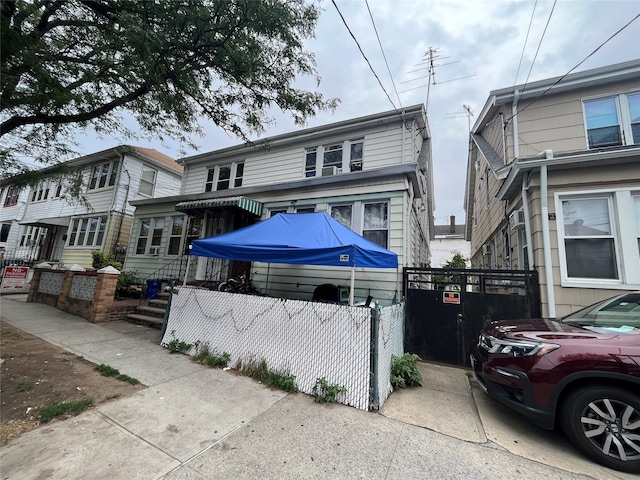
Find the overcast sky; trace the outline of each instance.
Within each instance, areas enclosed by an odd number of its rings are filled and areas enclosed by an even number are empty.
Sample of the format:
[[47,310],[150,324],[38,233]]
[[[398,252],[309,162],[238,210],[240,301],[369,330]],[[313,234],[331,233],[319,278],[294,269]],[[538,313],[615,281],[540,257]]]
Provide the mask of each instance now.
[[[322,112],[307,123],[311,127],[427,102],[427,77],[426,52],[432,47],[440,58],[435,63],[435,83],[429,87],[428,117],[432,138],[437,225],[448,223],[449,215],[455,215],[458,224],[464,222],[463,197],[468,144],[468,121],[463,105],[471,107],[471,126],[492,90],[542,79],[566,74],[632,19],[640,13],[640,0],[611,0],[507,1],[462,0],[437,1],[369,0],[368,4],[389,66],[385,62],[365,0],[336,0],[337,6],[383,85],[391,100],[379,84],[342,20],[331,0],[324,0],[315,39],[308,43],[308,50],[315,54],[318,72],[322,79],[319,89],[327,98],[336,97],[342,101],[334,113]],[[640,58],[640,18],[607,43],[574,71],[579,71],[634,59]],[[195,140],[200,146],[199,151],[186,151],[189,155],[240,144],[239,140],[210,125],[206,125],[207,137]],[[290,132],[298,129],[284,113],[272,112],[277,124],[269,128],[264,136]],[[94,139],[83,143],[81,154],[88,154],[123,143],[118,139],[106,138],[97,143]],[[125,143],[155,148],[177,159],[181,156],[177,145],[130,140]],[[300,81],[308,89],[316,88],[312,81]]]

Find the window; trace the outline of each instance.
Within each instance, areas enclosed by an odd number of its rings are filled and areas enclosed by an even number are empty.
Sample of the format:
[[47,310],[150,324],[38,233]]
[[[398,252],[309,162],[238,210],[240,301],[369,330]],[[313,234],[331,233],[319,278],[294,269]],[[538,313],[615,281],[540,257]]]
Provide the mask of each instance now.
[[331,217],[338,222],[344,226],[348,228],[352,229],[353,211],[353,205],[336,205],[331,207]]
[[615,247],[615,238],[612,226],[610,201],[608,197],[596,198],[581,198],[562,201],[562,211],[564,230],[564,242],[566,258],[567,277],[578,278],[618,279],[618,272]]
[[6,242],[11,228],[11,224],[5,223],[4,222],[1,226],[0,231],[0,242]]
[[332,205],[330,210],[332,218],[344,226],[362,235],[366,239],[387,249],[388,243],[389,231],[388,202],[362,202],[358,201],[351,204],[342,204]]
[[305,170],[305,177],[312,177],[316,176],[317,148],[310,148],[306,149]]
[[278,214],[282,213],[286,213],[289,211],[286,209],[270,209],[269,212],[270,215],[268,216],[272,217]]
[[77,218],[73,220],[68,242],[68,246],[85,247],[89,247],[102,246],[105,234],[107,221],[107,216],[101,216],[99,217]]
[[20,239],[20,247],[34,247],[41,246],[43,241],[46,234],[46,229],[39,227],[30,226],[26,226],[23,230]]
[[214,168],[210,168],[207,173],[207,179],[205,183],[205,192],[209,192],[216,190],[220,191],[229,189],[232,183],[234,188],[242,186],[244,171],[244,163],[234,163],[229,165],[218,166]]
[[142,219],[140,222],[140,229],[136,246],[136,254],[143,255],[145,254],[154,255],[158,254],[164,228],[164,218],[157,217],[159,218]]
[[350,159],[349,168],[351,172],[356,171],[361,171],[363,164],[362,160],[363,158],[363,141],[356,141],[350,143]]
[[342,156],[343,148],[342,144],[334,144],[336,145],[331,145],[324,148],[323,163],[323,167],[335,166],[338,168],[342,168]]
[[298,207],[295,209],[295,213],[314,213],[315,211],[315,207]]
[[388,242],[388,205],[385,201],[380,203],[374,203],[364,204],[364,208],[363,229],[362,236],[368,240],[384,248],[387,248]]
[[615,96],[584,101],[584,110],[588,144],[588,148],[599,148],[612,146],[640,144],[640,92],[630,94],[622,94]]
[[180,255],[180,246],[182,238],[184,227],[184,217],[172,217],[172,224],[169,238],[169,242],[167,251],[167,255]]
[[139,188],[138,193],[144,195],[149,196],[153,196],[155,184],[156,182],[157,170],[156,170],[145,165],[143,165]]
[[100,165],[94,166],[91,172],[88,189],[91,190],[112,186],[115,184],[116,177],[119,165],[119,161],[112,162],[106,163]]
[[189,254],[189,247],[193,241],[200,238],[202,225],[202,218],[194,217],[189,218],[187,233],[187,238],[185,244],[185,254]]
[[31,202],[47,200],[48,198],[51,185],[51,180],[43,180],[37,184],[32,193]]
[[12,186],[8,188],[7,194],[5,198],[4,205],[5,207],[17,205],[20,192],[20,188],[18,187]]

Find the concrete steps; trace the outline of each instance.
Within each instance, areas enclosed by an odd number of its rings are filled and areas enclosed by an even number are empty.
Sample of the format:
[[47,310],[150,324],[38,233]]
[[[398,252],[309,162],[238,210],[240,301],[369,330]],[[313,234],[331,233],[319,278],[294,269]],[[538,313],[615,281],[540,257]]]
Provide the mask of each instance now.
[[126,318],[126,321],[133,324],[149,326],[154,328],[161,329],[168,306],[169,292],[162,292],[158,294],[158,298],[150,299],[146,300],[146,305],[141,305],[136,308],[136,312],[128,314]]

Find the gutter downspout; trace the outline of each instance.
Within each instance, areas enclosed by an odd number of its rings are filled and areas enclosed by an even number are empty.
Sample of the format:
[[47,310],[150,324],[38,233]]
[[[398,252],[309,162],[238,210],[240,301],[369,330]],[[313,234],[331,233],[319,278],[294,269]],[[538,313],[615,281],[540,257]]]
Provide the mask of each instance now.
[[527,255],[529,267],[531,269],[535,268],[533,257],[533,251],[532,244],[530,214],[528,202],[528,193],[530,177],[530,172],[529,172],[523,176],[522,190],[522,194],[523,208],[525,220],[525,234],[527,245]]
[[512,107],[513,134],[514,144],[514,158],[519,158],[519,142],[518,137],[519,133],[518,126],[518,119],[517,115],[518,111],[517,108],[519,96],[520,91],[516,90],[514,92],[514,97]]
[[[540,170],[541,208],[543,237],[543,244],[545,271],[545,277],[547,294],[548,308],[548,318],[556,319],[555,300],[551,254],[550,235],[548,211],[547,184],[547,165],[541,165]],[[546,159],[554,158],[552,150],[545,150]]]
[[[120,155],[119,163],[118,167],[118,171],[113,193],[109,218],[109,222],[111,222],[111,213],[115,212],[116,203],[119,190],[120,182],[122,175],[122,171],[125,169],[124,164],[126,150],[125,150],[120,147],[115,147],[114,152]],[[121,219],[120,224],[118,231],[118,236],[114,239],[116,240],[111,242],[111,254],[115,253],[115,245],[119,240],[119,236],[121,231],[122,221]],[[127,185],[127,192],[129,188]]]

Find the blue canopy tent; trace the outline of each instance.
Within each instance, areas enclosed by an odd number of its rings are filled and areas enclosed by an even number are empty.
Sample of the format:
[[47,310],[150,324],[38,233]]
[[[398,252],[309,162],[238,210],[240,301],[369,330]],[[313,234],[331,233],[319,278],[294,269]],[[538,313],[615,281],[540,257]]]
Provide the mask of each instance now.
[[371,242],[342,225],[325,212],[300,214],[278,214],[262,222],[234,231],[216,236],[193,241],[190,255],[228,259],[272,263],[297,264],[352,267],[351,279],[350,304],[353,304],[355,268],[398,268],[397,254]]

